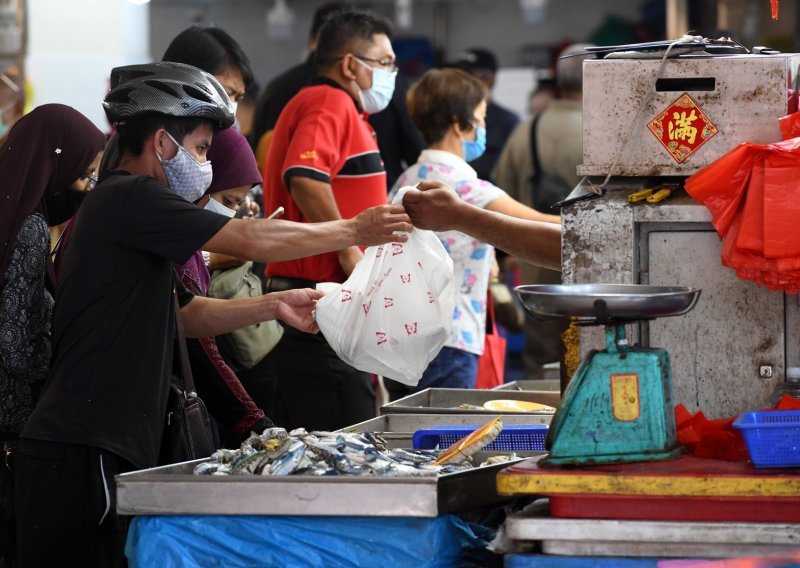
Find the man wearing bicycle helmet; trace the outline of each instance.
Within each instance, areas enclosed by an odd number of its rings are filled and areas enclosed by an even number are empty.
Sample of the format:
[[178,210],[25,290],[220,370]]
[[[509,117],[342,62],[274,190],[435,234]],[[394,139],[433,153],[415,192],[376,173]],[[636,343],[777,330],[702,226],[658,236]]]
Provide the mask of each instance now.
[[[156,465],[161,442],[172,362],[174,263],[183,263],[198,249],[266,261],[283,260],[359,244],[367,245],[403,239],[392,232],[412,230],[401,207],[382,206],[349,220],[305,225],[283,221],[231,219],[193,205],[210,183],[212,166],[205,157],[215,131],[234,123],[230,102],[220,84],[210,75],[191,66],[165,62],[113,69],[110,91],[103,104],[109,119],[117,125],[122,152],[119,168],[105,174],[84,201],[64,258],[54,313],[54,357],[44,393],[22,433],[17,464],[19,563],[24,566],[84,565],[89,566],[124,565],[126,522],[115,514],[114,474]],[[184,290],[179,299],[187,336],[212,336],[274,317],[304,331],[317,331],[310,312],[319,293],[310,289],[232,302],[192,296]]]

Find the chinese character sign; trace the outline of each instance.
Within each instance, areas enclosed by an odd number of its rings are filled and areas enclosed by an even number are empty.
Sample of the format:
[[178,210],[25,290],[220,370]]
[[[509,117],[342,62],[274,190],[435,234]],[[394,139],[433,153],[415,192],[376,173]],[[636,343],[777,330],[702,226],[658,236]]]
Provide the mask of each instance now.
[[649,129],[678,163],[682,163],[693,153],[718,132],[718,130],[689,95],[685,93],[648,124]]

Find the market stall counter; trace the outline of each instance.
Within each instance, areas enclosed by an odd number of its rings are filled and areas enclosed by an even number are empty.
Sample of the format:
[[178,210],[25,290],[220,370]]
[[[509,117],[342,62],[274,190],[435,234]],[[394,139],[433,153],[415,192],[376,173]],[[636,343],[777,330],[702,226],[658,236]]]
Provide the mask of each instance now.
[[[117,512],[133,516],[126,553],[132,566],[150,566],[157,557],[159,566],[206,566],[210,561],[229,566],[346,566],[379,564],[397,566],[463,566],[467,558],[485,566],[486,546],[493,533],[493,526],[470,523],[456,513],[469,512],[472,520],[478,511],[491,510],[504,500],[495,490],[495,476],[502,467],[544,452],[516,452],[480,450],[495,438],[479,436],[473,451],[463,447],[464,455],[448,464],[440,449],[413,449],[410,437],[395,437],[392,444],[384,441],[382,435],[353,428],[347,432],[311,433],[274,428],[252,437],[238,450],[219,450],[209,458],[117,475]],[[421,416],[412,427],[416,430],[427,422]],[[501,424],[498,417],[482,428]]]

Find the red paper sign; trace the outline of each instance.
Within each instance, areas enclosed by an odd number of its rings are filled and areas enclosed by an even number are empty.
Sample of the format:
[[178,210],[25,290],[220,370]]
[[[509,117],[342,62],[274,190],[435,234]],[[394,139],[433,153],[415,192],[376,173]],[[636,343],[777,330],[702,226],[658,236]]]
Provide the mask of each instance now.
[[715,126],[702,111],[698,105],[688,94],[685,93],[648,124],[649,129],[678,163],[682,163],[693,153],[718,132]]

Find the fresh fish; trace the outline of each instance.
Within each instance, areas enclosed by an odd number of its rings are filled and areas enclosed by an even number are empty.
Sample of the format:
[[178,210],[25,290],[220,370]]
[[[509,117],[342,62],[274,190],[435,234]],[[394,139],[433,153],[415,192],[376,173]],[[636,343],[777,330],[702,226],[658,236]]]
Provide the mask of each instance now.
[[[193,472],[198,475],[272,475],[276,476],[295,475],[320,476],[329,475],[418,477],[450,473],[476,467],[469,457],[462,462],[437,465],[436,460],[442,460],[438,450],[387,449],[385,441],[378,435],[371,433],[346,433],[319,431],[308,432],[301,428],[288,432],[282,428],[270,428],[258,435],[254,434],[242,443],[238,450],[221,449],[214,452],[210,459],[196,466]],[[498,420],[484,426],[484,431],[477,433],[478,445],[486,443],[491,436],[497,434],[503,425]],[[501,463],[515,458],[514,456],[493,458],[484,463]],[[462,448],[458,452],[461,459],[474,448]]]
[[226,449],[224,448],[216,450],[210,457],[210,460],[214,462],[227,463],[231,463],[241,454],[241,450]]
[[261,460],[267,453],[266,451],[257,451],[252,453],[244,453],[231,464],[231,468],[234,474],[250,474],[254,473],[255,469]]
[[219,462],[210,461],[206,461],[199,464],[194,468],[193,473],[196,475],[209,475],[215,473],[223,464]]
[[508,454],[504,454],[493,456],[488,458],[479,465],[479,467],[483,467],[489,465],[493,465],[497,464],[506,463],[517,459],[516,453],[512,453]]
[[347,434],[339,434],[336,439],[336,446],[339,451],[345,451],[345,449],[352,449],[357,451],[364,452],[371,445],[361,440],[356,436]]
[[366,432],[363,435],[367,442],[371,444],[376,448],[380,450],[387,450],[387,444],[385,440],[379,435],[374,433]]
[[288,475],[294,471],[300,463],[306,452],[306,446],[300,441],[295,441],[284,454],[270,465],[267,475],[280,476]]
[[232,475],[233,473],[230,464],[221,464],[218,469],[211,474],[214,475],[218,475],[216,476],[227,475]]

